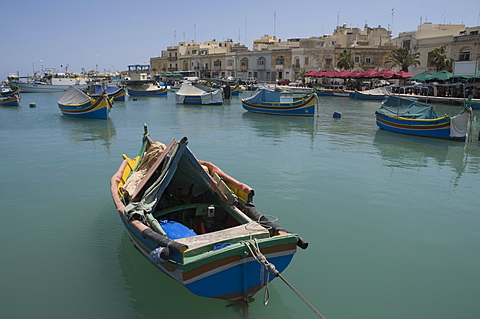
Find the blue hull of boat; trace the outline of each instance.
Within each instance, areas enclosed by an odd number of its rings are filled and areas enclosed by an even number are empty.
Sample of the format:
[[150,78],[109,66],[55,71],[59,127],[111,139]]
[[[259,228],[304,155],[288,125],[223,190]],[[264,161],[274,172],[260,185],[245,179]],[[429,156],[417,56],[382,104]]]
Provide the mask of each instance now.
[[458,140],[465,140],[465,138],[450,137],[450,121],[446,118],[440,118],[437,120],[412,120],[390,117],[376,113],[376,122],[378,127],[385,130],[404,134],[434,138]]

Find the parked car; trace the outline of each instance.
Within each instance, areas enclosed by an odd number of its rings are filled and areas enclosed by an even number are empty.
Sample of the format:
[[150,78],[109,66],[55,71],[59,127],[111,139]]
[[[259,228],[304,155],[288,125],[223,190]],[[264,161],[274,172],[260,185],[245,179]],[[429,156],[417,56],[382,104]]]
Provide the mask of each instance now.
[[276,83],[279,85],[288,85],[291,81],[287,79],[279,81]]

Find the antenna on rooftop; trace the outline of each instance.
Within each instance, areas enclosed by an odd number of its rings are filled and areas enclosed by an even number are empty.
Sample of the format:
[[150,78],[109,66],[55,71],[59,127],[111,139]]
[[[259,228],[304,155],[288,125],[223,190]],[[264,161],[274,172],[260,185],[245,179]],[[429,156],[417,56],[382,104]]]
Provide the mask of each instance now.
[[276,11],[274,11],[274,34],[273,34],[275,38],[276,34]]
[[196,43],[196,24],[194,24],[194,40]]
[[337,27],[339,27],[339,10],[337,13]]
[[392,8],[391,11],[392,18],[391,27],[391,33],[393,37],[393,22],[394,12],[394,8]]

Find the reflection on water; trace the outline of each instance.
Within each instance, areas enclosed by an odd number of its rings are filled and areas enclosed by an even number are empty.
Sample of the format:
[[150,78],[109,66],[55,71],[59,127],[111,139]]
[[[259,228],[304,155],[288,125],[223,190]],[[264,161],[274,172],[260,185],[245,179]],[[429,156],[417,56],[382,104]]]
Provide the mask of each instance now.
[[176,317],[183,318],[237,318],[242,319],[253,318],[271,317],[280,318],[293,318],[292,311],[277,290],[288,290],[287,286],[277,278],[269,284],[270,302],[266,307],[263,303],[264,289],[260,290],[250,301],[249,306],[246,310],[241,303],[197,296],[189,291],[179,283],[164,274],[150,263],[137,251],[126,232],[125,231],[118,249],[118,259],[124,282],[124,287],[129,293],[131,307],[145,318],[159,318],[164,313],[172,314],[172,311],[162,312],[162,308],[175,309]]
[[373,144],[380,152],[380,154],[384,160],[384,165],[390,167],[394,167],[406,169],[415,169],[431,166],[433,160],[435,165],[450,167],[454,173],[453,182],[454,186],[456,186],[463,173],[467,170],[477,174],[480,170],[480,161],[479,144],[476,140],[472,143],[468,143],[412,136],[394,133],[382,130],[378,130],[375,135]]
[[294,133],[299,133],[310,136],[313,140],[315,129],[315,125],[319,125],[316,118],[308,117],[280,116],[264,114],[259,114],[248,112],[244,112],[242,115],[242,119],[246,121],[259,137],[268,137],[272,138],[287,137]]
[[95,144],[98,140],[108,151],[111,144],[112,144],[111,140],[116,137],[116,132],[114,123],[112,119],[105,120],[82,118],[77,118],[62,116],[60,122],[61,129],[73,142],[92,142]]

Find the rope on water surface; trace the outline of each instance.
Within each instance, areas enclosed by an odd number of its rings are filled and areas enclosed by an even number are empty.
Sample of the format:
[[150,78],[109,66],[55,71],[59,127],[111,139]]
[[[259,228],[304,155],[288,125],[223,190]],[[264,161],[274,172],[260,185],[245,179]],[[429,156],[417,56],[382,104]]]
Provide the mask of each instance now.
[[[252,239],[244,241],[245,246],[247,247],[254,258],[267,270],[266,279],[264,298],[264,305],[268,304],[270,294],[268,288],[268,272],[279,278],[305,303],[319,318],[325,319],[325,317],[317,310],[284,278],[283,278],[278,270],[276,270],[275,265],[269,262],[266,258],[261,252],[258,243],[257,239]],[[263,279],[263,269],[261,269],[261,279]]]

